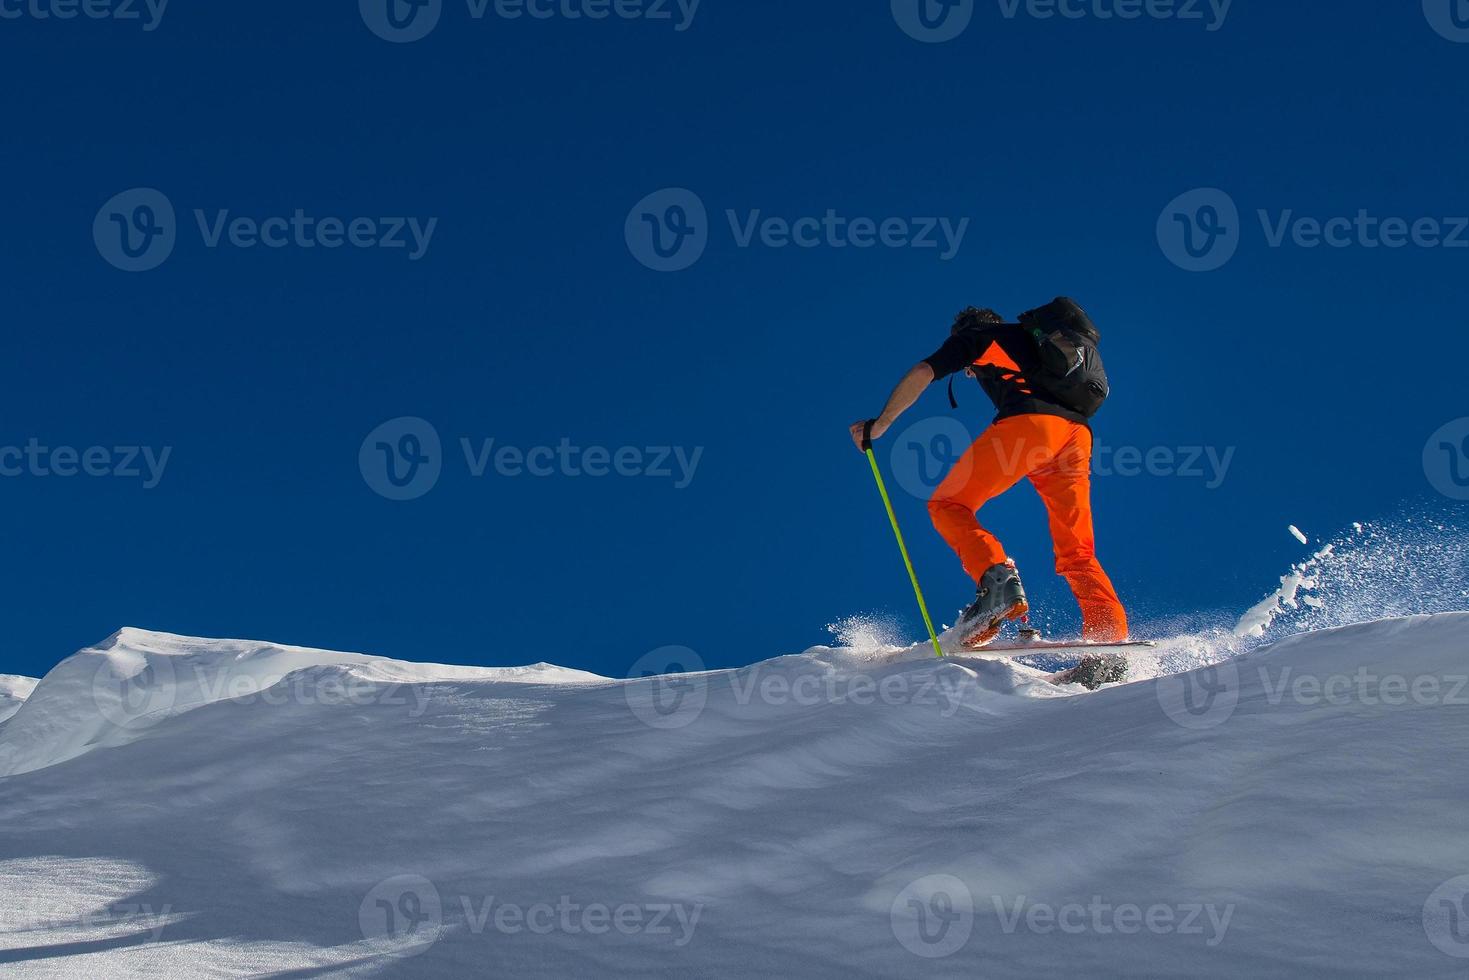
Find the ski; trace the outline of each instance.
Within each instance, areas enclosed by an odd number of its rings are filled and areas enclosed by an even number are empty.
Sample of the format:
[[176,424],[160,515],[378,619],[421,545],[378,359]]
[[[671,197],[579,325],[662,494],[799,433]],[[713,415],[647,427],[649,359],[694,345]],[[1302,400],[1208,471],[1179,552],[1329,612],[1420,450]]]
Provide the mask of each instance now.
[[1068,652],[1073,651],[1083,654],[1093,654],[1109,651],[1133,649],[1154,648],[1158,644],[1153,641],[1127,641],[1115,643],[1092,643],[1084,641],[1062,641],[1035,640],[997,643],[978,648],[965,650],[965,655],[1002,654],[1008,656],[1042,652]]
[[1012,659],[1031,654],[1041,654],[1080,657],[1080,662],[1076,666],[1047,675],[1046,680],[1058,686],[1078,684],[1093,692],[1106,684],[1119,683],[1127,679],[1129,666],[1126,656],[1127,651],[1156,648],[1158,644],[1153,641],[1129,641],[1110,643],[1097,643],[1082,641],[1053,641],[1036,638],[993,644],[977,649],[964,649],[949,656],[958,663],[966,659]]

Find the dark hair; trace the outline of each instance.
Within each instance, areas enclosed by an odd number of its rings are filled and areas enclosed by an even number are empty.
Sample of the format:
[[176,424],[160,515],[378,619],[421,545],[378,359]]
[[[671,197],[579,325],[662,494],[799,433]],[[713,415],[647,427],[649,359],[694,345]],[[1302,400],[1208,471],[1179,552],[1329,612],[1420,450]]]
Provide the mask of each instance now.
[[993,309],[985,308],[981,309],[971,306],[958,313],[951,328],[951,336],[971,327],[983,324],[998,324],[1004,322],[1003,318]]

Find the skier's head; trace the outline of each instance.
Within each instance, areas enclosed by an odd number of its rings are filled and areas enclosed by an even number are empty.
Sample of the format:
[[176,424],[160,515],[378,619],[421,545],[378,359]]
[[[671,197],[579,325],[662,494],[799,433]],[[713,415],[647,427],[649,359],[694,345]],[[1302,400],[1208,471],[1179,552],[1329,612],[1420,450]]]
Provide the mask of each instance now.
[[998,324],[1004,322],[1003,318],[993,309],[986,308],[980,309],[971,306],[960,312],[956,317],[951,329],[951,336],[971,327],[986,324]]

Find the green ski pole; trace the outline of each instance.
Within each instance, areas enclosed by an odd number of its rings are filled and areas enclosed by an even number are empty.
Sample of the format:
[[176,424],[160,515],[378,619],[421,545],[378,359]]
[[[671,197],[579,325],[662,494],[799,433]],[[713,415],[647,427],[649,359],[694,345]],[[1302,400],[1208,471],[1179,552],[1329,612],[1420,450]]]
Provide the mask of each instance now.
[[914,591],[926,627],[934,649],[938,657],[943,658],[944,654],[938,639],[918,580],[907,549],[876,458],[872,450],[871,433],[875,420],[870,420],[865,424],[863,448],[868,459]]

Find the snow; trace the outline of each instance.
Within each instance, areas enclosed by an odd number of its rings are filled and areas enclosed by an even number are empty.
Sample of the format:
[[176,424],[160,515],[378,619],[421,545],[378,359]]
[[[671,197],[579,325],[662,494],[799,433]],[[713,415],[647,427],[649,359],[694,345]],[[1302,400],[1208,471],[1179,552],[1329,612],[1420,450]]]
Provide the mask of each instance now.
[[1310,573],[1313,561],[1330,555],[1329,545],[1310,560],[1295,567],[1282,577],[1279,589],[1267,596],[1243,615],[1236,627],[1236,635],[1243,637],[1263,637],[1279,614],[1299,607],[1299,595],[1302,589],[1316,588],[1317,581]]
[[0,968],[5,976],[208,977],[273,974],[320,977],[576,977],[1456,976],[1469,955],[1458,918],[1468,886],[1469,613],[1439,613],[1315,631],[1251,649],[1236,639],[1195,636],[1165,644],[1139,663],[1139,681],[1090,694],[1045,683],[1039,670],[1005,659],[947,662],[867,636],[736,670],[621,681],[544,665],[512,669],[432,666],[253,642],[204,640],[127,629],[60,664],[36,686],[5,681],[21,708],[0,726]]
[[[55,764],[95,748],[128,743],[170,716],[224,700],[314,698],[328,704],[353,701],[363,691],[393,688],[400,697],[428,698],[434,683],[487,678],[504,683],[580,682],[601,679],[593,674],[542,664],[516,668],[474,668],[405,663],[377,657],[305,649],[251,641],[207,641],[125,628],[95,647],[88,648],[62,662],[26,697],[24,705],[7,724],[0,739],[0,775],[12,775]],[[277,690],[287,676],[310,690]]]
[[1417,516],[1381,524],[1353,523],[1351,531],[1327,543],[1282,576],[1280,587],[1240,617],[1234,629],[1236,636],[1251,640],[1384,618],[1463,610],[1469,591],[1469,535],[1436,519]]
[[0,722],[4,721],[16,713],[21,705],[30,695],[38,681],[32,678],[0,674]]

